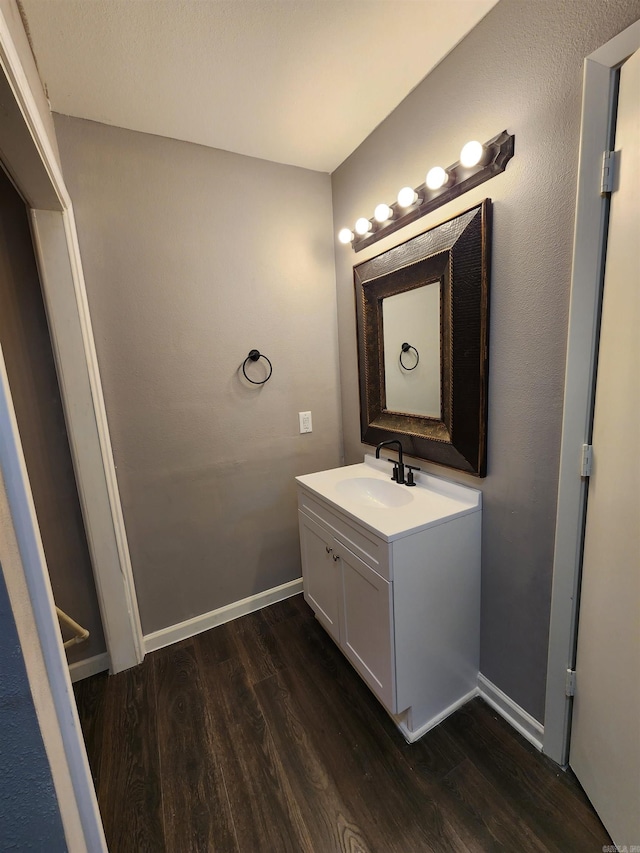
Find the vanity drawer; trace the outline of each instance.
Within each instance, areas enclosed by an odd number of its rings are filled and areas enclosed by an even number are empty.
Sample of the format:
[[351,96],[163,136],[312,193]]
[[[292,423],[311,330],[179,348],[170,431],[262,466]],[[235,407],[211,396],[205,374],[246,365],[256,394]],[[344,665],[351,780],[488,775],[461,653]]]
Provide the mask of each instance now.
[[391,580],[391,574],[390,547],[388,543],[339,513],[324,503],[311,496],[302,486],[298,488],[298,504],[299,510],[328,529],[334,537],[377,572],[384,580]]

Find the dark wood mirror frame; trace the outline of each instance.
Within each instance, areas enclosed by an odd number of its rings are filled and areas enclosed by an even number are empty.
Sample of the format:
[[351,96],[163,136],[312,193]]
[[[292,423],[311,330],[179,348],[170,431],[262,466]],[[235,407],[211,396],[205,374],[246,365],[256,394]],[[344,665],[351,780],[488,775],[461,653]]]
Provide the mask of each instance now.
[[[491,234],[491,200],[486,198],[482,203],[395,247],[355,267],[354,274],[357,320],[362,442],[372,445],[391,438],[400,438],[405,453],[482,477],[486,475],[487,396],[488,374],[488,322]],[[389,296],[430,284],[440,287],[441,393],[441,419],[392,411],[386,409],[383,339],[383,300]]]

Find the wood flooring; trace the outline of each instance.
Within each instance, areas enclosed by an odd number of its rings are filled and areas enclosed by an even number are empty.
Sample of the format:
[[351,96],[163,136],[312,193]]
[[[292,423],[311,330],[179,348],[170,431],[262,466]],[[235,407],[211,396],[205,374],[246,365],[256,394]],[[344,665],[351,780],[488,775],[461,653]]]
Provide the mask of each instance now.
[[414,853],[444,851],[599,851],[611,841],[571,773],[565,773],[534,749],[480,699],[473,700],[413,745],[406,744],[391,720],[316,621],[300,595],[146,656],[141,666],[115,676],[99,675],[75,684],[76,698],[110,851],[262,853]]

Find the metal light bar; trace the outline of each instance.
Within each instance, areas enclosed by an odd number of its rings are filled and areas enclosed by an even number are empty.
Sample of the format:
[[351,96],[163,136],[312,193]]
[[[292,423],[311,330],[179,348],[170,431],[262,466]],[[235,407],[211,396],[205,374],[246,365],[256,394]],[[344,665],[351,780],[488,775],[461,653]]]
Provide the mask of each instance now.
[[403,208],[396,201],[389,206],[393,212],[393,218],[383,223],[373,222],[373,231],[364,235],[355,234],[352,245],[355,252],[359,251],[456,198],[505,170],[507,164],[514,154],[515,136],[505,130],[484,144],[485,153],[484,162],[472,167],[466,168],[458,161],[447,168],[447,172],[455,176],[454,184],[435,190],[430,190],[424,182],[415,188],[415,192],[421,201],[408,208]]

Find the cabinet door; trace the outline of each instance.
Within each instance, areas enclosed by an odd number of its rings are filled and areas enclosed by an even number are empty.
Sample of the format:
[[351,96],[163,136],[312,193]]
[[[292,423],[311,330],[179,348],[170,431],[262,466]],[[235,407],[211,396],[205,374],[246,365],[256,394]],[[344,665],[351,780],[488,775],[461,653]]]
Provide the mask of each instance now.
[[339,642],[340,637],[339,624],[339,562],[335,561],[334,540],[331,534],[303,513],[299,511],[299,520],[302,564],[304,597],[325,629]]
[[347,549],[336,544],[342,568],[343,588],[343,630],[342,645],[343,651],[372,690],[392,713],[396,713],[395,702],[395,685],[394,648],[392,614],[392,585],[381,577]]

